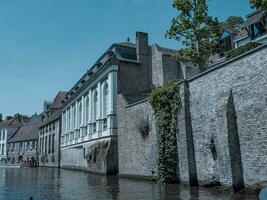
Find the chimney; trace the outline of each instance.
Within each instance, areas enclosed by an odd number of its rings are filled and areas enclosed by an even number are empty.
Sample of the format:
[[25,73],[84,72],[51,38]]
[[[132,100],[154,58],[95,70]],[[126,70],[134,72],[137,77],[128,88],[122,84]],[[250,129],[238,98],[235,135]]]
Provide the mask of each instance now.
[[0,122],[2,122],[2,113],[0,113]]
[[142,63],[147,61],[145,60],[149,58],[149,49],[148,38],[148,34],[146,33],[140,32],[136,32],[136,45],[137,57],[138,61]]

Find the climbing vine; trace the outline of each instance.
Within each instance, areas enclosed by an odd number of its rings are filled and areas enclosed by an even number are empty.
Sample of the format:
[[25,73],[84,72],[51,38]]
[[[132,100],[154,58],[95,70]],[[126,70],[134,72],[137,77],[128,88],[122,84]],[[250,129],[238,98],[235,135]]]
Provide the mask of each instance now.
[[149,101],[152,106],[155,113],[156,123],[157,136],[158,158],[158,169],[159,177],[162,182],[173,182],[177,181],[177,145],[177,136],[176,136],[178,128],[178,113],[180,108],[180,104],[179,88],[178,81],[170,81],[161,86],[153,89],[149,96]]

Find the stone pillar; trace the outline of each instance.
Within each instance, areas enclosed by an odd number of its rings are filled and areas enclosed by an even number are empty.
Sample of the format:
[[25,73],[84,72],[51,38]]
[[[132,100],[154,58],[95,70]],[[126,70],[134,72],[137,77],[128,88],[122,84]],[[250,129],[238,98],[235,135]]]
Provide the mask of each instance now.
[[117,72],[113,71],[109,73],[108,78],[109,95],[110,104],[109,107],[109,112],[107,113],[112,114],[116,114],[116,106],[117,90]]
[[78,127],[78,101],[76,101],[75,104],[75,129],[79,128]]

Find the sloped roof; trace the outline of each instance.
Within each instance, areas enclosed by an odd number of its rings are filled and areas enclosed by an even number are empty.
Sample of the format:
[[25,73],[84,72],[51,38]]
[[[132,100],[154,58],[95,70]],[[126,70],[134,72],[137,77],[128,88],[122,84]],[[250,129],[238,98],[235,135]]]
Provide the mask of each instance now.
[[135,44],[131,42],[118,42],[120,43],[115,43],[115,45],[118,45],[126,47],[135,48],[136,48],[136,44]]
[[235,40],[235,41],[240,39],[244,37],[248,37],[248,33],[246,29],[245,28],[241,28],[243,29],[240,29],[238,34],[237,35],[234,40]]
[[40,124],[40,127],[42,127],[58,119],[61,115],[61,110],[56,110],[53,114],[48,117],[47,120],[46,120]]
[[242,27],[245,28],[243,27],[247,27],[258,22],[259,22],[259,21],[265,13],[265,11],[263,10],[258,10],[254,12],[248,15],[247,14],[247,19],[245,23],[244,23]]
[[135,93],[127,94],[123,94],[124,97],[128,104],[129,105],[133,104],[140,101],[144,100],[148,98],[148,95],[149,91],[144,91],[146,92]]
[[50,108],[54,109],[58,109],[62,106],[62,102],[64,99],[67,93],[68,92],[60,91],[56,96],[54,99],[52,104]]
[[177,51],[173,49],[166,48],[162,47],[157,44],[154,45],[157,47],[158,51],[162,52],[162,54],[167,55],[175,55],[173,54],[177,53]]
[[36,140],[38,139],[39,131],[39,126],[40,126],[42,122],[36,122],[38,123],[34,123],[26,125],[20,128],[16,134],[8,141],[11,142],[15,142],[31,140]]
[[15,118],[14,118],[0,122],[0,128],[18,128],[22,126],[23,126],[23,124]]

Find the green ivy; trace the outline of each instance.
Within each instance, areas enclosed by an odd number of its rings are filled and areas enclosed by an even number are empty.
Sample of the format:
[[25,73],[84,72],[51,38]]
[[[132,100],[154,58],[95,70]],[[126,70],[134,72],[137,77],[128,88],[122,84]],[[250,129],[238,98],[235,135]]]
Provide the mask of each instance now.
[[227,61],[228,60],[238,56],[247,52],[250,50],[251,50],[259,46],[260,46],[260,44],[255,42],[250,42],[246,44],[238,47],[238,48],[233,49],[225,53],[225,57]]
[[153,89],[149,96],[149,101],[152,106],[155,113],[156,123],[157,136],[158,158],[158,163],[157,161],[159,177],[162,182],[173,182],[177,181],[177,166],[178,162],[177,157],[177,142],[178,120],[178,114],[180,107],[181,103],[179,93],[179,86],[178,81],[170,81],[161,86]]

